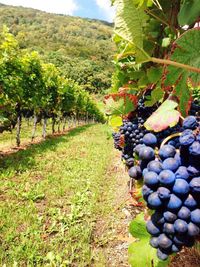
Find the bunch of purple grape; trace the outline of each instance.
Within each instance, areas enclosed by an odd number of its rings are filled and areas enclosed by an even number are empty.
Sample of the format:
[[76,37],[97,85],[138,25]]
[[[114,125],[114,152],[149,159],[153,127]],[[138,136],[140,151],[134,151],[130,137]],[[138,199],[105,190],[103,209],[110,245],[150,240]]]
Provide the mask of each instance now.
[[143,119],[139,117],[140,118],[136,118],[131,121],[124,121],[123,125],[120,128],[120,134],[123,135],[124,135],[124,145],[122,157],[123,159],[128,160],[131,158],[133,158],[133,152],[135,148],[137,145],[142,143],[143,138],[144,134],[148,131],[143,127],[144,120]]
[[183,123],[183,131],[179,139],[180,146],[178,150],[172,145],[167,144],[161,147],[157,155],[154,149],[157,145],[157,140],[156,136],[150,133],[146,134],[143,139],[144,144],[136,147],[135,152],[138,156],[140,161],[140,167],[131,167],[129,170],[129,175],[137,179],[142,176],[144,177],[144,185],[142,190],[143,196],[149,208],[155,210],[155,212],[147,223],[147,230],[152,236],[150,243],[153,247],[157,249],[157,254],[160,259],[165,260],[171,253],[180,251],[183,246],[193,246],[196,237],[200,234],[200,128],[198,120],[193,116],[188,116]]
[[115,149],[117,149],[121,151],[122,149],[120,145],[121,134],[119,133],[114,133],[112,134],[114,141],[114,145]]

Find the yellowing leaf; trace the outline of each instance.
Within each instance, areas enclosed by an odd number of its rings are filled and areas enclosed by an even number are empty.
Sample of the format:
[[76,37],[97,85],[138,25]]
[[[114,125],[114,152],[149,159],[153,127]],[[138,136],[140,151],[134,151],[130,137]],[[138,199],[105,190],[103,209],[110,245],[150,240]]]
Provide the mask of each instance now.
[[158,132],[168,128],[168,127],[172,127],[176,125],[178,122],[180,117],[180,113],[176,110],[175,109],[178,105],[179,104],[172,100],[166,100],[147,120],[144,125],[148,130]]
[[113,129],[115,131],[119,130],[118,129],[122,124],[122,117],[118,116],[112,116],[109,121],[109,124]]

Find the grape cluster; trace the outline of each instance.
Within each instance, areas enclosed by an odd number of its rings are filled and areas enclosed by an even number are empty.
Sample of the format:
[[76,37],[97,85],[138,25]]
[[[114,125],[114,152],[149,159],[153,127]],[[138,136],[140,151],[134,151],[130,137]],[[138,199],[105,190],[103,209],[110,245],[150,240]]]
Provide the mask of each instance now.
[[[170,254],[181,250],[183,246],[192,246],[196,238],[200,233],[200,121],[199,117],[200,107],[199,99],[194,101],[191,106],[190,114],[181,125],[180,121],[175,127],[170,128],[158,133],[152,133],[145,130],[144,123],[149,116],[153,113],[154,108],[145,107],[144,102],[144,98],[139,100],[137,111],[137,118],[124,120],[118,134],[113,135],[116,141],[115,147],[119,149],[119,141],[122,136],[124,139],[124,144],[122,148],[122,158],[125,162],[128,169],[129,178],[137,180],[144,178],[144,184],[142,190],[143,197],[147,204],[148,208],[155,210],[151,218],[147,223],[147,231],[151,234],[151,238],[150,242],[151,246],[157,249],[157,256],[162,260],[167,259]],[[167,141],[165,141],[168,136],[172,137]],[[161,147],[162,141],[166,142]]]
[[122,135],[119,133],[114,133],[112,134],[114,141],[114,145],[115,149],[119,150],[120,152],[122,150],[121,145],[120,147],[121,137]]
[[149,117],[150,117],[152,113],[156,110],[156,107],[154,106],[151,107],[145,106],[145,101],[146,99],[144,95],[143,97],[139,99],[138,103],[137,110],[136,110],[139,117],[143,118],[143,120],[145,120]]
[[126,121],[120,129],[120,132],[123,136],[124,134],[124,139],[125,143],[123,151],[123,156],[126,160],[133,156],[133,152],[135,148],[137,145],[142,143],[143,142],[142,139],[144,135],[147,131],[143,126],[144,120],[141,118],[139,117],[131,121]]
[[145,96],[143,96],[138,102],[138,106],[136,112],[138,116],[136,118],[123,120],[123,124],[120,128],[120,129],[119,133],[115,133],[113,134],[114,142],[115,147],[120,150],[120,141],[119,141],[121,136],[124,136],[124,145],[122,149],[122,159],[126,161],[126,164],[128,167],[133,166],[133,154],[136,146],[143,143],[143,136],[148,132],[143,125],[144,125],[145,120],[154,112],[155,108],[156,107],[145,107]]
[[200,233],[200,145],[200,130],[198,120],[193,116],[188,116],[183,123],[183,131],[179,139],[180,145],[178,151],[173,145],[167,144],[161,147],[157,155],[153,149],[156,145],[156,136],[152,134],[148,134],[143,138],[145,142],[136,152],[140,160],[140,166],[144,179],[144,185],[142,190],[143,196],[149,208],[155,211],[151,218],[147,223],[147,231],[152,235],[150,242],[151,246],[157,249],[157,256],[164,261],[171,253],[180,251],[183,246],[193,246],[195,239]]

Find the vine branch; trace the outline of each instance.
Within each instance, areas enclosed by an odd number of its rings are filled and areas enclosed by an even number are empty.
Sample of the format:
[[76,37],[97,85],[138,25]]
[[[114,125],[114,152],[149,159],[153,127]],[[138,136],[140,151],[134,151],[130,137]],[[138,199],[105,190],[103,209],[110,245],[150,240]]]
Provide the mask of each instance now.
[[151,61],[155,63],[167,65],[171,65],[176,67],[185,69],[189,71],[194,71],[192,72],[200,73],[200,69],[192,66],[177,62],[165,59],[155,58],[156,57],[151,57],[150,60]]

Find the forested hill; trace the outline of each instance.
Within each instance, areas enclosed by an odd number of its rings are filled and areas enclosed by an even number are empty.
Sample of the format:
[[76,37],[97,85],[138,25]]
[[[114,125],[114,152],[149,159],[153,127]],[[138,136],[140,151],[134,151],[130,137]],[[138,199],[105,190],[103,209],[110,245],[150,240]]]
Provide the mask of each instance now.
[[110,87],[111,77],[113,67],[110,63],[115,52],[115,48],[112,43],[111,39],[112,31],[112,25],[106,22],[76,17],[52,14],[29,8],[18,7],[14,7],[0,4],[0,26],[7,25],[12,33],[16,36],[21,48],[26,48],[38,51],[43,57],[45,61],[53,63],[60,68],[65,75],[72,78],[84,86],[84,88],[91,92],[102,91]]

